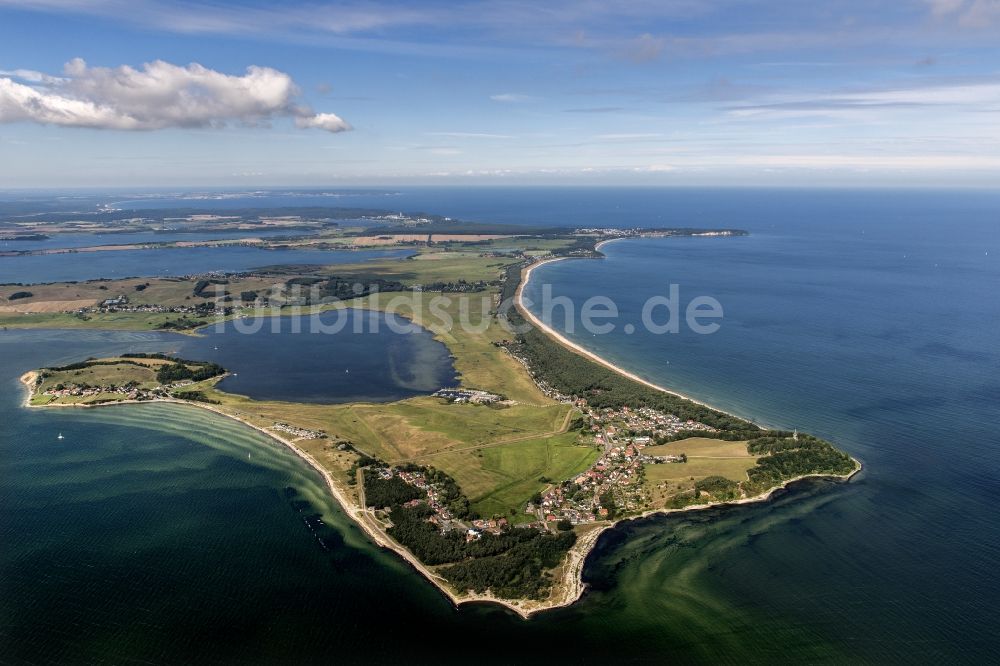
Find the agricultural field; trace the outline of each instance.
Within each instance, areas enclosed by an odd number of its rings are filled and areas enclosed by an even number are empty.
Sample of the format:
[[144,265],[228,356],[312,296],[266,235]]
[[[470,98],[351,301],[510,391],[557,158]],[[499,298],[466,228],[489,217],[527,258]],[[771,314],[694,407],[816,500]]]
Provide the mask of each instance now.
[[[26,287],[15,285],[0,286],[0,325],[16,327],[127,328],[153,328],[164,321],[165,317],[108,317],[103,313],[89,313],[90,320],[71,316],[78,309],[97,306],[102,301],[126,295],[129,306],[148,305],[167,307],[186,307],[227,294],[232,298],[230,304],[239,306],[243,292],[254,292],[278,305],[283,303],[283,285],[291,278],[304,275],[324,275],[353,278],[361,282],[378,279],[399,281],[407,285],[468,282],[491,282],[497,280],[512,258],[480,257],[480,251],[448,251],[425,249],[409,259],[385,259],[362,263],[324,266],[275,266],[269,268],[274,274],[249,277],[229,277],[226,284],[209,286],[200,296],[193,293],[198,280],[194,278],[137,278],[37,284]],[[23,291],[29,291],[31,296],[9,300],[10,296]]]
[[[98,305],[102,301],[126,295],[129,305],[152,304],[167,306],[190,306],[215,296],[210,288],[201,297],[192,294],[198,281],[194,279],[174,278],[130,278],[121,280],[97,280],[78,282],[62,282],[32,285],[28,287],[5,286],[0,288],[0,317],[18,313],[56,313],[62,311],[72,311],[85,307]],[[265,296],[269,289],[284,280],[264,277],[248,278],[231,278],[225,285],[217,285],[220,295],[225,291],[232,295],[237,302],[242,291],[256,291]],[[11,292],[29,290],[32,296],[11,301],[7,299]]]
[[299,427],[325,431],[332,441],[349,441],[361,452],[396,464],[409,462],[436,467],[453,476],[482,515],[509,514],[511,509],[521,510],[531,495],[546,486],[542,478],[560,481],[587,468],[600,454],[591,444],[578,444],[578,432],[565,432],[571,413],[570,406],[553,403],[545,406],[517,405],[503,408],[450,403],[438,398],[416,398],[388,404],[321,405],[258,401],[213,390],[205,390],[209,398],[220,402],[219,408],[266,429],[278,421],[290,422]]
[[470,499],[473,509],[484,516],[501,515],[516,519],[521,518],[524,506],[534,493],[541,491],[552,483],[571,478],[590,467],[601,453],[592,443],[581,443],[578,432],[567,432],[547,437],[534,437],[504,444],[426,458],[417,462],[435,466],[448,472],[459,484]]
[[694,437],[662,445],[647,447],[643,450],[643,454],[659,456],[687,454],[687,463],[649,464],[645,466],[645,483],[652,496],[653,506],[661,506],[666,499],[679,493],[692,490],[696,481],[711,476],[720,476],[736,481],[743,481],[747,479],[746,471],[755,465],[758,457],[747,453],[747,441],[735,442],[698,437]]
[[22,314],[23,313],[0,312],[0,326],[16,328],[100,329],[109,330],[152,330],[169,321],[176,321],[181,315],[168,313],[118,312],[79,316],[70,312],[49,312]]
[[[359,451],[392,463],[412,462],[436,467],[453,476],[481,515],[503,514],[514,520],[523,520],[523,506],[534,493],[588,468],[600,453],[591,443],[581,443],[577,432],[567,432],[573,408],[549,399],[539,390],[522,365],[494,343],[511,337],[490,311],[495,307],[496,289],[471,293],[407,292],[379,294],[349,302],[350,306],[392,311],[429,329],[452,352],[461,387],[481,389],[502,395],[509,402],[491,406],[454,403],[435,397],[420,397],[389,404],[358,403],[342,405],[300,404],[255,400],[219,391],[209,381],[197,387],[219,409],[267,430],[279,422],[327,433],[327,439],[299,442],[339,474],[349,474],[351,455],[337,450],[335,443],[349,440]],[[480,257],[480,251],[446,251],[428,247],[412,258],[327,267],[321,272],[332,275],[366,276],[417,283],[497,280],[512,259]],[[63,297],[100,300],[126,293],[132,302],[157,302],[167,305],[191,304],[195,280],[143,279],[32,286],[33,301],[54,301]],[[70,313],[40,312],[32,314],[0,313],[0,320],[18,318],[20,324],[82,328],[98,321],[101,328],[151,328],[180,315],[147,313],[88,313],[89,321]],[[79,378],[89,384],[119,384],[134,380],[145,386],[156,377],[152,370],[136,367],[98,366]],[[223,288],[238,298],[241,291],[265,292],[267,286],[288,280],[291,275],[231,280]],[[144,371],[149,377],[131,376]]]
[[406,284],[428,284],[438,282],[456,282],[463,280],[467,282],[488,281],[496,280],[505,266],[517,260],[513,258],[479,256],[486,250],[477,248],[452,251],[446,251],[434,249],[424,249],[407,259],[380,259],[357,264],[332,265],[323,267],[322,273],[330,275],[345,276],[357,276],[361,278],[397,280]]

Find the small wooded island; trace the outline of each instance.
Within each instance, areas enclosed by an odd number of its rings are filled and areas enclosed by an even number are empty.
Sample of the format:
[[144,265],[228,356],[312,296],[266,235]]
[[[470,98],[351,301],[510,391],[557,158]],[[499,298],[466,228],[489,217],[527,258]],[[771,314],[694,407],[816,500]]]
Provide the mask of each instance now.
[[[284,443],[322,473],[339,504],[376,542],[399,553],[457,603],[494,600],[526,617],[535,612],[572,603],[582,594],[581,569],[600,533],[618,521],[657,513],[763,500],[788,483],[808,477],[850,478],[861,464],[826,441],[803,433],[767,429],[652,385],[583,352],[544,326],[510,329],[538,321],[520,305],[520,287],[531,268],[554,257],[601,257],[597,245],[605,239],[651,235],[740,235],[737,230],[654,230],[625,234],[608,230],[577,230],[570,234],[490,234],[491,229],[475,229],[475,238],[464,243],[459,232],[436,244],[428,238],[415,257],[348,267],[279,267],[253,274],[33,285],[34,300],[80,301],[95,293],[100,300],[88,307],[57,314],[52,308],[5,319],[5,325],[50,326],[60,317],[78,327],[191,329],[218,318],[248,317],[266,299],[268,316],[346,307],[384,310],[391,295],[395,312],[432,331],[453,355],[460,386],[438,394],[384,404],[303,404],[249,399],[215,387],[227,371],[218,365],[159,354],[126,354],[37,370],[22,377],[34,407],[91,406],[156,400],[185,403],[239,420]],[[432,307],[427,294],[473,294],[490,300],[492,308],[460,312],[459,298],[444,299]],[[380,287],[351,295],[343,286],[359,280]],[[441,309],[457,320],[472,317],[468,326],[444,326]],[[525,248],[514,252],[495,250],[497,241]]]

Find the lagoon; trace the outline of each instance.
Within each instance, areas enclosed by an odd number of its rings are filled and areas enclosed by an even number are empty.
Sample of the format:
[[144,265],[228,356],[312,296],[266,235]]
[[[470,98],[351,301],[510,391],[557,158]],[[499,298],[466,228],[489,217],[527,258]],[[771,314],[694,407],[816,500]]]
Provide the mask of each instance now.
[[185,358],[213,361],[236,373],[219,382],[220,389],[258,399],[316,403],[387,402],[427,394],[458,383],[446,346],[434,340],[431,333],[398,316],[363,310],[345,309],[300,317],[263,317],[252,320],[238,320],[200,329],[203,337],[187,338],[178,345],[178,354]]
[[309,232],[298,230],[265,228],[258,230],[226,230],[214,232],[188,232],[172,230],[107,233],[60,233],[41,240],[0,240],[0,251],[31,251],[53,249],[92,247],[111,245],[173,242],[178,241],[201,242],[213,240],[236,240],[244,238],[266,238],[304,235]]
[[103,278],[118,279],[129,277],[157,277],[191,275],[212,272],[238,272],[270,266],[285,264],[329,265],[334,264],[354,264],[377,259],[400,258],[413,254],[413,250],[315,250],[271,249],[241,246],[194,247],[86,252],[0,257],[0,283],[20,283],[24,284],[87,280]]

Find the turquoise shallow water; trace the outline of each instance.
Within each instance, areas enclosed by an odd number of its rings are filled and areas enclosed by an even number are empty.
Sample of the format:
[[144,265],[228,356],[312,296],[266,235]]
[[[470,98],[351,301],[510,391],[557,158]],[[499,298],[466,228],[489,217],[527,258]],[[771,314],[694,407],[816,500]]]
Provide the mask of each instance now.
[[[540,270],[556,291],[580,299],[599,292],[617,298],[623,313],[676,281],[685,295],[712,294],[726,307],[723,327],[716,336],[601,336],[580,341],[649,377],[746,416],[827,436],[864,461],[867,470],[851,484],[804,483],[768,504],[633,522],[605,535],[584,571],[591,589],[579,604],[525,622],[489,605],[456,610],[401,562],[373,548],[327,499],[311,470],[255,432],[199,412],[160,405],[53,413],[22,410],[16,376],[25,369],[133,347],[160,347],[141,333],[77,333],[55,340],[26,333],[0,335],[0,569],[0,653],[7,662],[450,662],[519,663],[565,661],[752,663],[770,661],[896,663],[986,662],[997,652],[1000,546],[995,507],[1000,497],[1000,440],[995,433],[999,397],[998,197],[932,193],[903,198],[883,193],[725,193],[618,191],[587,193],[533,190],[442,194],[439,209],[494,210],[508,221],[539,222],[549,215],[575,223],[622,223],[663,219],[749,228],[750,238],[612,244],[604,261],[561,262]],[[303,512],[324,515],[324,550],[303,521]],[[310,507],[292,504],[283,489],[294,486]]]

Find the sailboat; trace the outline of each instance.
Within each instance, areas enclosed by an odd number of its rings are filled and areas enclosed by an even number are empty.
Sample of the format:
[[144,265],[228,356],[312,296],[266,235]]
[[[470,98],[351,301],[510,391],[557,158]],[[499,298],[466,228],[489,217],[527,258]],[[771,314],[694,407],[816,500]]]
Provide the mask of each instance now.
[[64,439],[64,437],[62,433],[60,432],[57,437],[58,440],[60,440]]

